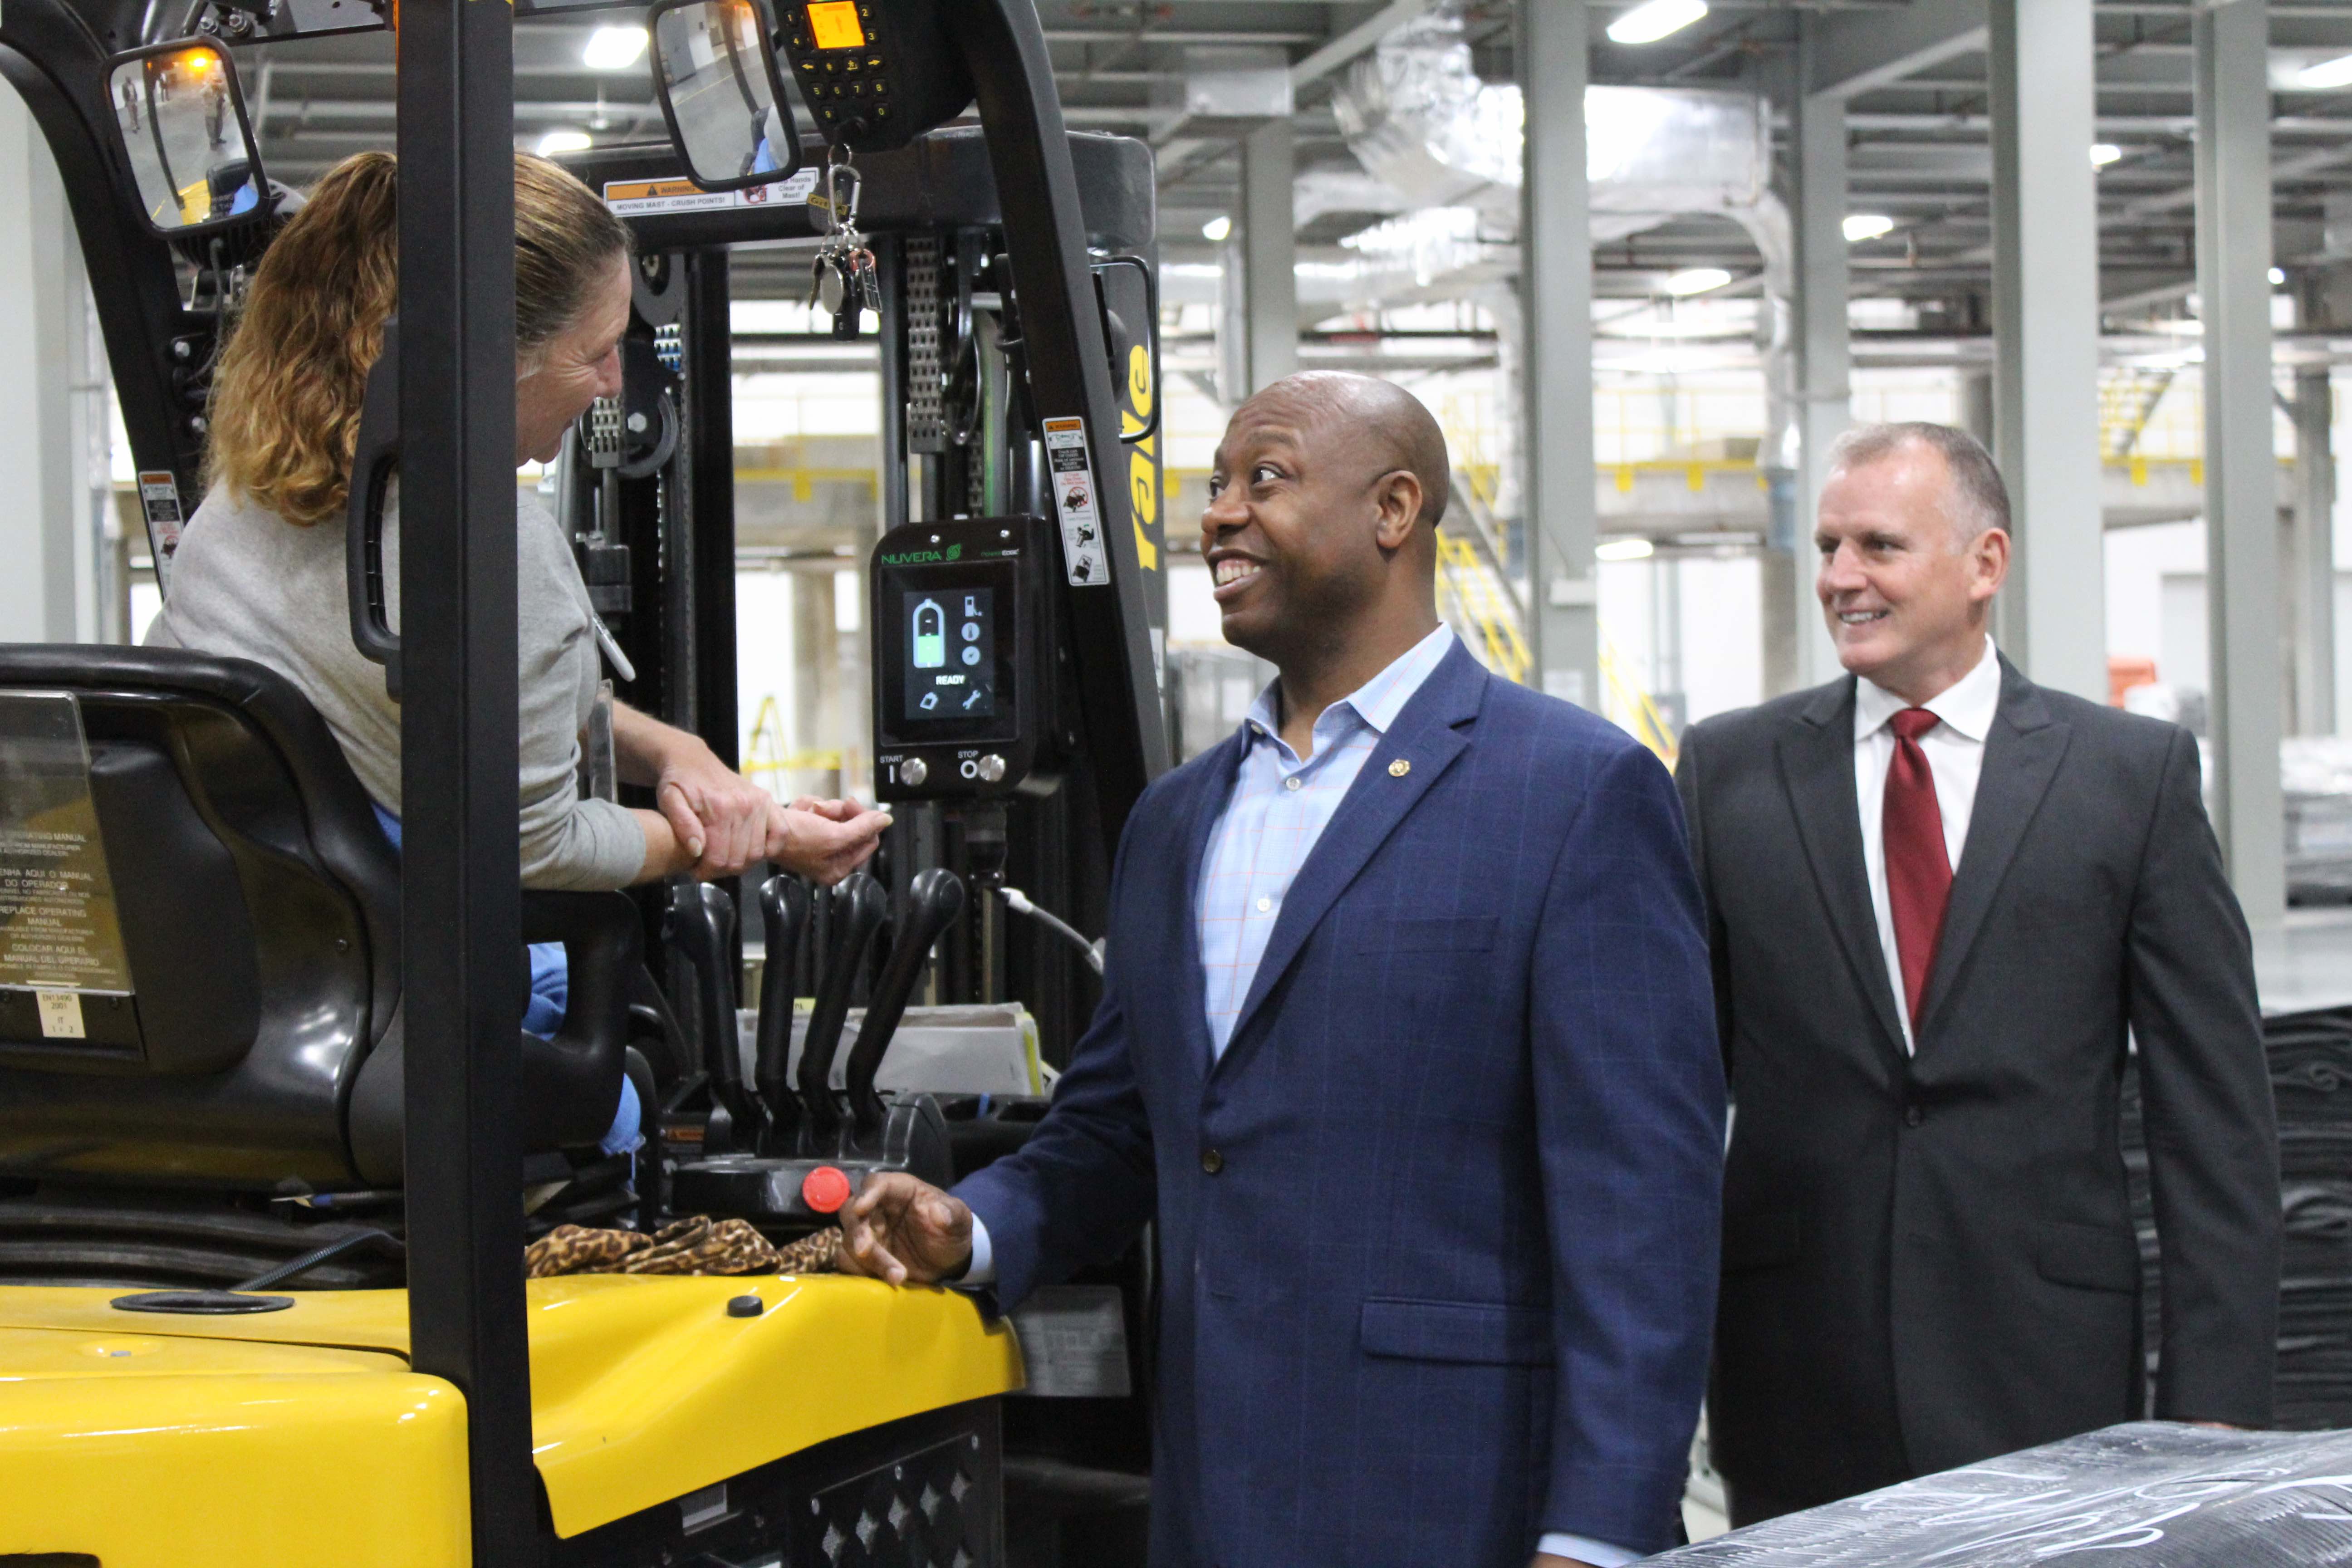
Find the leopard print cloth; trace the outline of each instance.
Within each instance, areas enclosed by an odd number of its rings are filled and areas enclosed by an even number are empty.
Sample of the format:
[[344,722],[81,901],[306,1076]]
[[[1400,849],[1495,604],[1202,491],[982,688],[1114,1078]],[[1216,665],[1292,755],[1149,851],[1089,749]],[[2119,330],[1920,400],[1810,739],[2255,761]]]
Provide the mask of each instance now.
[[617,1273],[693,1276],[730,1276],[758,1273],[797,1274],[836,1271],[841,1238],[838,1229],[821,1230],[778,1249],[744,1219],[688,1216],[673,1222],[653,1234],[562,1225],[527,1247],[527,1276],[534,1279],[573,1274]]

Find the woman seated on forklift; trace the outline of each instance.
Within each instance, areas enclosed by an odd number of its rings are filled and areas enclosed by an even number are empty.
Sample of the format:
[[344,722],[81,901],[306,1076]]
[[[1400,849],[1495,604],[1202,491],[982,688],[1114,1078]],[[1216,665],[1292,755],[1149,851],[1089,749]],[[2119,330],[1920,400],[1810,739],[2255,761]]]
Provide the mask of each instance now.
[[[258,661],[289,678],[322,715],[397,847],[402,797],[400,707],[386,695],[383,672],[355,648],[349,622],[343,515],[366,381],[397,298],[396,167],[390,155],[362,153],[325,174],[264,255],[213,380],[205,497],[183,535],[168,598],[147,641]],[[518,489],[521,883],[531,889],[604,890],[676,875],[726,878],[763,858],[830,885],[867,859],[889,817],[848,802],[800,800],[788,808],[723,764],[700,738],[616,703],[612,729],[619,778],[656,790],[656,811],[583,797],[577,785],[584,733],[603,680],[597,622],[568,538],[530,490]],[[632,235],[590,190],[552,163],[521,153],[516,157],[517,463],[551,461],[590,403],[621,390],[619,343],[631,319]],[[550,1035],[563,1015],[562,950],[534,950],[527,1030]],[[386,503],[383,548],[389,616],[397,629],[397,494]]]

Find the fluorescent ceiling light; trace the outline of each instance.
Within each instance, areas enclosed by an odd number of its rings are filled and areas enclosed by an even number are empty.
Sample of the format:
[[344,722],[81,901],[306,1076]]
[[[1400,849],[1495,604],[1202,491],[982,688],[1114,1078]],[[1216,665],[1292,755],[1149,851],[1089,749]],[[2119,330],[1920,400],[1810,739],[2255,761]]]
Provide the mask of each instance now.
[[1620,44],[1643,44],[1658,40],[1705,17],[1709,13],[1706,0],[1648,0],[1622,15],[1607,27],[1607,37]]
[[2119,161],[2123,155],[2123,151],[2119,146],[2110,143],[2096,143],[2090,148],[2089,154],[2091,163],[2095,168],[2103,167]]
[[1643,538],[1624,538],[1597,544],[1594,553],[1597,559],[1607,562],[1622,562],[1646,559],[1654,554],[1654,548],[1652,542]]
[[1843,220],[1843,228],[1844,237],[1850,244],[1875,238],[1889,233],[1895,225],[1890,216],[1872,214],[1856,214],[1849,216]]
[[2274,266],[2268,269],[2268,281],[2274,286],[2281,286],[2286,283],[2287,276],[2284,269]]
[[2330,89],[2352,85],[2352,53],[2306,66],[2295,78],[2296,86],[2312,89]]
[[1665,292],[1675,297],[1685,297],[1702,293],[1724,286],[1731,280],[1731,273],[1720,268],[1697,267],[1668,276],[1663,286]]
[[1229,237],[1233,229],[1232,221],[1228,216],[1221,215],[1212,218],[1202,226],[1202,232],[1204,237],[1213,242],[1222,243]]
[[645,54],[648,45],[648,33],[645,27],[635,26],[598,26],[591,36],[583,50],[583,60],[589,68],[601,71],[620,71],[634,66]]
[[593,139],[586,132],[572,129],[557,129],[546,132],[538,142],[536,149],[539,154],[544,157],[551,157],[561,153],[585,150],[593,146]]

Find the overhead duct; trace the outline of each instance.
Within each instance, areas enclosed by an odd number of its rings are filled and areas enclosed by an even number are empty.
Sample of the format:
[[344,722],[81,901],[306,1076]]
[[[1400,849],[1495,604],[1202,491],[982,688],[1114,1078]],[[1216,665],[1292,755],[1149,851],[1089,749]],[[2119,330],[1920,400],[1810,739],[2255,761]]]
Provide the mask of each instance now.
[[[1365,170],[1421,210],[1391,219],[1345,241],[1361,258],[1352,301],[1369,307],[1402,298],[1427,298],[1455,281],[1473,292],[1502,268],[1516,273],[1525,107],[1517,84],[1483,82],[1475,74],[1459,10],[1446,8],[1409,23],[1353,65],[1335,89],[1332,105],[1344,138]],[[1587,88],[1585,106],[1592,238],[1599,245],[1646,230],[1677,216],[1713,213],[1742,226],[1759,253],[1764,297],[1756,326],[1766,381],[1768,428],[1759,452],[1766,468],[1794,467],[1793,237],[1787,208],[1771,190],[1768,105],[1755,94],[1711,89],[1597,86]]]

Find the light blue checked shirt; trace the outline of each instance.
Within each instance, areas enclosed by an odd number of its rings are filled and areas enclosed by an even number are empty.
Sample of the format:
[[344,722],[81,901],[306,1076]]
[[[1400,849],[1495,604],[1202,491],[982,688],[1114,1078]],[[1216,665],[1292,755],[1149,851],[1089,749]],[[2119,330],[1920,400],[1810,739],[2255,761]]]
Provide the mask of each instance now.
[[1312,725],[1310,755],[1303,761],[1281,737],[1276,681],[1261,691],[1244,723],[1244,753],[1231,799],[1213,830],[1200,879],[1198,919],[1206,1015],[1214,1056],[1222,1058],[1292,883],[1380,741],[1455,641],[1443,624],[1356,691],[1326,708]]

